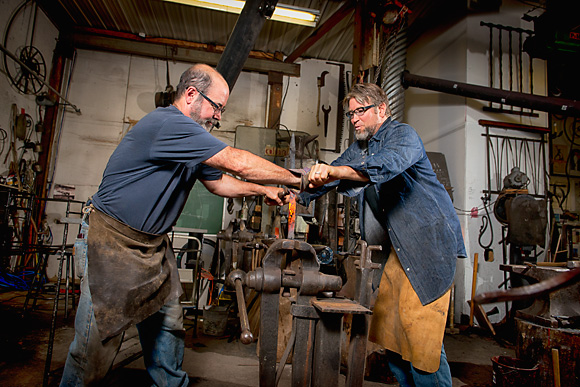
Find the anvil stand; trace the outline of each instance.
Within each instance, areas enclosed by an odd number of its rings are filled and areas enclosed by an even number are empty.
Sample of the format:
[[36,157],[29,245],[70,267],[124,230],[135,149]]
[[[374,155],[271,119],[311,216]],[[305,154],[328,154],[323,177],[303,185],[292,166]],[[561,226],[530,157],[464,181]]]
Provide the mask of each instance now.
[[[229,284],[235,286],[242,329],[241,341],[247,345],[253,341],[249,326],[242,285],[261,292],[259,368],[260,387],[277,386],[289,353],[293,348],[292,373],[292,386],[321,386],[338,385],[340,373],[340,356],[343,314],[353,314],[347,366],[346,387],[363,386],[366,357],[366,346],[369,324],[372,271],[380,266],[371,262],[371,251],[380,250],[381,246],[367,246],[366,242],[359,241],[361,255],[353,257],[358,268],[356,281],[358,290],[354,301],[331,296],[342,288],[341,277],[320,273],[315,251],[309,243],[293,240],[277,240],[272,243],[263,259],[263,266],[247,273],[240,270],[232,271],[228,277]],[[293,329],[288,345],[276,370],[279,304],[280,292],[283,288],[283,295],[289,295],[289,288],[297,288],[298,294],[292,305]],[[289,265],[299,259],[298,265]]]

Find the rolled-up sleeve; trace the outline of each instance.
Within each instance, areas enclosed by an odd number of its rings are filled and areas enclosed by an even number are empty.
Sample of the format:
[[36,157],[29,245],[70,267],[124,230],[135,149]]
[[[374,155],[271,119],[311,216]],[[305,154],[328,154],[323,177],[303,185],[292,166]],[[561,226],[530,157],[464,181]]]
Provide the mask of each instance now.
[[356,171],[360,172],[367,176],[372,183],[381,183],[388,181],[397,176],[419,161],[423,155],[423,145],[417,133],[409,126],[405,124],[399,124],[389,129],[388,141],[384,136],[380,138],[373,137],[370,141],[377,141],[379,146],[369,146],[369,149],[378,149],[365,156],[357,159],[351,159],[343,164],[352,168]]

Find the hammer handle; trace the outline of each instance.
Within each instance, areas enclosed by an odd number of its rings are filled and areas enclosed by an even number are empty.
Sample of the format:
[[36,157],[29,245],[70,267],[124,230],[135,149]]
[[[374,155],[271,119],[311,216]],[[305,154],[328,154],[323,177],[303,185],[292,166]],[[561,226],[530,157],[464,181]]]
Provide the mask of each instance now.
[[248,316],[247,313],[242,283],[242,280],[238,278],[235,281],[235,287],[239,314],[241,327],[241,335],[240,339],[243,344],[249,344],[253,342],[253,336],[250,329]]

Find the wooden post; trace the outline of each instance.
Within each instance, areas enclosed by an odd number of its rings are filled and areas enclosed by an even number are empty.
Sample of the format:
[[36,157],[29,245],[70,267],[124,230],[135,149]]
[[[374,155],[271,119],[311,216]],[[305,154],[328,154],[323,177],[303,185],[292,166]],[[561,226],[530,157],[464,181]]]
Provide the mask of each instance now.
[[475,297],[476,289],[477,276],[478,264],[478,253],[474,253],[474,265],[473,270],[472,289],[471,296],[470,309],[470,313],[469,326],[473,326],[474,316],[474,312],[475,304],[473,301]]
[[282,107],[281,105],[283,90],[283,74],[278,72],[268,72],[268,84],[270,85],[269,102],[268,120],[267,127],[273,129],[277,129],[277,125],[280,123],[281,111]]
[[557,348],[552,348],[553,371],[554,375],[554,387],[559,387],[561,386],[560,379],[559,356],[559,352]]

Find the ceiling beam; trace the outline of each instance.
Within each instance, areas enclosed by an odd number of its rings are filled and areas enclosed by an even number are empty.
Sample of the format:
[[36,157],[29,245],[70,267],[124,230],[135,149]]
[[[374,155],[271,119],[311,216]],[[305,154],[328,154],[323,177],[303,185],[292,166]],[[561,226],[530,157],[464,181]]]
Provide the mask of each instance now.
[[[69,34],[63,34],[74,48],[130,54],[165,60],[169,59],[179,61],[194,63],[203,63],[216,67],[224,50],[224,46],[214,46],[164,38],[141,38],[132,34],[103,31],[91,29],[77,29]],[[279,72],[287,76],[300,77],[300,64],[287,63],[273,59],[266,59],[268,54],[252,52],[244,65],[243,70],[264,73],[272,71]]]
[[232,90],[243,67],[245,62],[249,58],[249,54],[256,41],[266,19],[267,14],[272,15],[278,0],[270,0],[266,8],[261,0],[247,0],[231,34],[223,54],[222,54],[218,63],[216,69],[224,78],[228,83],[230,90]]
[[347,0],[336,12],[314,30],[309,37],[304,40],[285,60],[286,63],[292,63],[306,52],[311,47],[316,43],[337,24],[353,11],[355,2],[354,0]]

